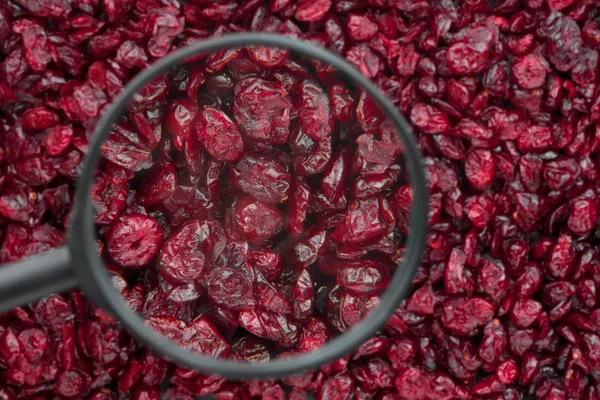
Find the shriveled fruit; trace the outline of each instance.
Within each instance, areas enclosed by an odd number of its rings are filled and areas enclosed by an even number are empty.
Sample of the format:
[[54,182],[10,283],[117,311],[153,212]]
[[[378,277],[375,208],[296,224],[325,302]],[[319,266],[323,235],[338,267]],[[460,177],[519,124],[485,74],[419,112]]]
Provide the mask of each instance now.
[[219,161],[235,162],[242,157],[244,148],[242,137],[233,121],[223,112],[214,108],[206,107],[198,114],[194,128],[194,133],[198,138],[200,143],[212,157]]
[[231,180],[240,190],[252,196],[257,200],[273,204],[281,203],[287,199],[290,188],[291,180],[291,176],[286,167],[273,156],[267,155],[247,155],[231,169]]
[[162,277],[174,283],[193,282],[201,277],[206,263],[212,263],[221,253],[225,246],[225,234],[217,221],[207,221],[191,220],[186,223],[169,237],[161,248],[157,263],[158,270]]
[[288,140],[290,132],[291,111],[292,105],[288,93],[279,83],[266,81],[255,77],[250,77],[238,82],[235,87],[235,97],[232,105],[234,120],[240,129],[250,140],[267,144],[283,144]]
[[249,197],[244,197],[236,200],[232,206],[231,211],[231,217],[233,228],[246,240],[255,244],[260,245],[267,241],[281,229],[282,218],[279,209],[271,204],[257,201]]
[[157,254],[163,239],[163,230],[159,223],[153,218],[146,215],[135,213],[123,215],[113,222],[111,224],[105,236],[107,243],[107,249],[112,259],[124,268],[135,268],[144,266],[152,260]]

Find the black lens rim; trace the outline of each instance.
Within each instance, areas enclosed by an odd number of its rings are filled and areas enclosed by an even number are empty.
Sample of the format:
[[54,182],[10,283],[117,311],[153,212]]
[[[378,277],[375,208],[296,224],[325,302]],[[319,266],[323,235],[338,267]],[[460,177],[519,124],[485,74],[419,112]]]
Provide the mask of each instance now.
[[[82,288],[90,299],[116,316],[133,335],[152,350],[174,362],[207,374],[216,374],[230,379],[239,380],[273,378],[307,371],[336,360],[356,349],[386,323],[387,319],[394,313],[401,301],[409,295],[425,244],[427,229],[428,201],[425,172],[411,127],[389,99],[377,89],[375,85],[342,58],[325,49],[289,36],[255,33],[240,33],[211,38],[188,45],[160,59],[135,77],[109,107],[97,124],[84,161],[75,198],[75,212],[70,224],[68,243],[76,273]],[[296,357],[259,364],[242,363],[196,355],[159,336],[146,326],[142,317],[128,307],[126,303],[117,295],[105,266],[97,251],[91,204],[89,200],[94,180],[94,173],[101,156],[101,144],[127,107],[130,98],[152,79],[198,53],[208,53],[224,48],[241,47],[250,45],[270,46],[290,49],[294,53],[306,55],[332,65],[346,78],[357,83],[379,104],[393,123],[404,146],[404,156],[413,193],[410,227],[404,258],[400,266],[402,273],[395,274],[378,307],[351,330],[333,339],[319,350]]]

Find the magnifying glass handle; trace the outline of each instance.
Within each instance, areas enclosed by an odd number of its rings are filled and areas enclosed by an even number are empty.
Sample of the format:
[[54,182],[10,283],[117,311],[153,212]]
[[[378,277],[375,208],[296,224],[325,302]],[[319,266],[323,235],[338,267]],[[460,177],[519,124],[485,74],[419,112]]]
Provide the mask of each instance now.
[[27,304],[49,294],[64,291],[75,287],[77,282],[68,248],[65,246],[26,260],[8,264],[0,265],[0,312],[6,312],[15,307]]

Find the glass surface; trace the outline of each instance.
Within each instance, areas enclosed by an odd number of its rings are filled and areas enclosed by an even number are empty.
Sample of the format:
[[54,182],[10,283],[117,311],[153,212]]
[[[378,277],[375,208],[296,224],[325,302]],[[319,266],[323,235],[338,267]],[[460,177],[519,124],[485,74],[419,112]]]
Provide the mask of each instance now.
[[403,256],[413,198],[402,158],[402,146],[391,124],[364,91],[341,79],[332,67],[280,48],[255,47],[221,50],[209,55],[197,56],[156,79],[136,94],[105,142],[92,197],[99,247],[118,294],[157,332],[184,347],[204,355],[253,362],[263,362],[319,349],[330,339],[350,329],[378,304]]

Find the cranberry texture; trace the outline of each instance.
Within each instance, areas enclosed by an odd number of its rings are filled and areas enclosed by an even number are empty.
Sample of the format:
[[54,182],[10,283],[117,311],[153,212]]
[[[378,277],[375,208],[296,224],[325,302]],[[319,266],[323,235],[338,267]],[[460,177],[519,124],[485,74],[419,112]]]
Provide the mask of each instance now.
[[[130,79],[157,59],[186,44],[232,32],[259,31],[288,35],[324,46],[343,57],[377,85],[409,120],[424,158],[430,194],[429,239],[411,296],[392,316],[383,330],[352,354],[316,370],[279,380],[239,383],[177,367],[142,348],[108,315],[88,302],[78,290],[51,296],[0,316],[0,399],[191,399],[209,394],[218,399],[329,399],[422,400],[597,399],[600,395],[599,229],[600,95],[598,68],[600,44],[599,2],[574,0],[252,0],[184,1],[140,0],[6,0],[0,4],[0,262],[12,262],[63,245],[78,173],[96,122]],[[332,69],[282,50],[256,46],[245,49],[225,49],[198,58],[159,77],[138,94],[103,146],[104,161],[95,178],[91,201],[99,232],[98,246],[120,295],[154,327],[183,345],[212,356],[258,363],[314,350],[364,317],[377,303],[404,252],[402,237],[410,233],[409,219],[412,196],[400,159],[402,148],[370,97],[337,78]]]

